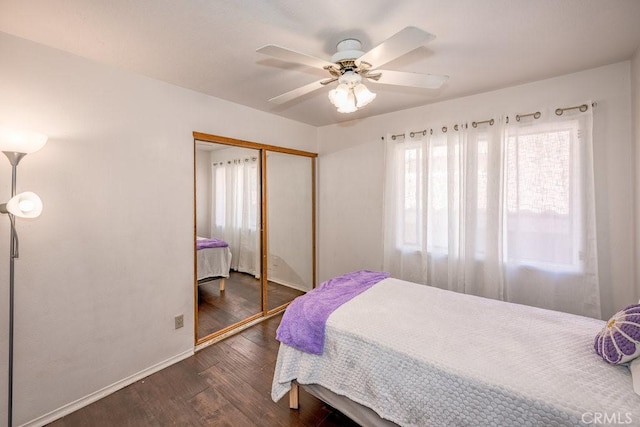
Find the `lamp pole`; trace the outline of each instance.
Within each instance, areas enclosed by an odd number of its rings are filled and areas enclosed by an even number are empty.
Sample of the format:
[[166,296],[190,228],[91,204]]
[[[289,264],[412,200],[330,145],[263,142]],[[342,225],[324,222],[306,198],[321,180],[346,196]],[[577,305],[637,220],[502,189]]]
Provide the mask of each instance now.
[[[14,330],[14,262],[18,255],[18,244],[17,235],[15,227],[15,218],[13,214],[8,213],[11,224],[10,243],[10,276],[9,299],[9,333],[8,342],[9,346],[8,361],[8,406],[7,404],[8,427],[12,427],[13,378],[13,352]],[[17,166],[22,158],[26,155],[25,153],[9,152],[4,152],[11,164],[12,170],[11,197],[13,198],[16,194],[16,186]]]
[[47,142],[47,136],[37,133],[21,131],[0,126],[0,149],[8,159],[12,167],[11,197],[7,203],[0,205],[0,213],[7,213],[9,217],[11,226],[10,237],[9,325],[8,346],[8,390],[7,397],[8,403],[7,407],[8,427],[12,427],[13,409],[13,382],[14,338],[14,299],[15,289],[14,285],[15,275],[15,259],[19,257],[19,244],[15,224],[15,217],[35,218],[40,215],[42,208],[42,202],[35,193],[27,192],[16,195],[17,165],[26,154],[35,152],[41,149]]

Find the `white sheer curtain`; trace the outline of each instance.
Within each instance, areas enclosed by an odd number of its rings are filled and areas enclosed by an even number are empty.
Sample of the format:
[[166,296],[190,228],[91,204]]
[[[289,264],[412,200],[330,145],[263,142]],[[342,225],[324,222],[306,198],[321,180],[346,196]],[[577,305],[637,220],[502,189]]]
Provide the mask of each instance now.
[[258,214],[259,210],[258,201],[259,188],[258,183],[259,173],[257,161],[251,158],[238,159],[225,163],[221,162],[212,164],[212,176],[214,193],[212,199],[212,235],[227,241],[232,254],[231,268],[237,271],[249,273],[259,277],[259,263]]
[[500,136],[497,126],[468,127],[463,124],[452,124],[424,135],[420,133],[399,143],[387,138],[387,155],[385,235],[385,268],[396,277],[460,292],[503,299],[500,244],[501,239],[499,191],[501,179],[500,164]]
[[559,116],[552,111],[542,113],[540,119],[512,120],[506,128],[505,141],[505,272],[506,292],[509,300],[599,318],[601,317],[597,261],[592,130],[592,112],[589,103],[585,112],[572,108]]
[[590,112],[567,112],[562,116],[543,114],[542,118],[508,122],[508,118],[477,124],[454,123],[431,131],[386,139],[385,223],[384,268],[396,277],[460,292],[560,310],[600,318],[596,257]]

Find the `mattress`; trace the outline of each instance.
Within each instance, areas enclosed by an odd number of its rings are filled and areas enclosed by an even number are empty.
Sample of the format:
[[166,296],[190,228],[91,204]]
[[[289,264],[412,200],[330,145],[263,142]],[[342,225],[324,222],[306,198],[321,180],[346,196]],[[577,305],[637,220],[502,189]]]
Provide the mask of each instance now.
[[640,397],[633,392],[631,376],[628,367],[607,365],[593,352],[593,339],[605,323],[600,320],[461,294],[391,278],[385,279],[335,310],[327,319],[324,351],[322,355],[313,355],[281,343],[272,388],[272,398],[277,401],[286,394],[293,379],[302,384],[317,384],[372,409],[382,418],[404,426],[453,425],[513,425],[550,426],[585,425],[585,416],[606,413],[640,425]]
[[222,247],[220,248],[204,248],[196,251],[197,273],[197,280],[214,277],[229,277],[229,273],[232,255],[230,249],[227,247]]

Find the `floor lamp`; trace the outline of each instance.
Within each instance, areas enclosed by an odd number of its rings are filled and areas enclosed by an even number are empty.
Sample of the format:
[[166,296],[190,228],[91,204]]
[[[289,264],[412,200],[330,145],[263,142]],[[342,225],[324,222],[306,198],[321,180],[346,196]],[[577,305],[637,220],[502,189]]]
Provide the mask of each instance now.
[[12,167],[11,196],[8,202],[0,205],[0,213],[7,214],[9,218],[11,227],[10,238],[10,277],[9,300],[9,339],[8,370],[8,403],[7,407],[8,427],[12,427],[13,399],[13,346],[14,312],[14,260],[19,257],[19,244],[15,224],[15,218],[34,218],[40,215],[43,206],[41,200],[35,193],[27,192],[16,194],[16,174],[18,164],[26,155],[37,151],[45,145],[47,137],[43,135],[29,132],[24,132],[0,127],[0,150],[6,155]]

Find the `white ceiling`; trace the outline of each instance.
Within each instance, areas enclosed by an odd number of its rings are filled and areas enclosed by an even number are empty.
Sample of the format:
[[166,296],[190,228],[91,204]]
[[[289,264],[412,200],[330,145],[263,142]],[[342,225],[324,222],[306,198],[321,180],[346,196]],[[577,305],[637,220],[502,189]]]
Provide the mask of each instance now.
[[[0,31],[31,40],[88,58],[230,101],[317,126],[394,111],[560,75],[629,59],[640,45],[640,0],[352,0],[348,1],[314,0],[0,0]],[[436,35],[436,40],[382,67],[393,70],[450,75],[449,81],[439,90],[415,89],[377,84],[368,85],[378,96],[371,104],[353,114],[338,114],[327,99],[327,87],[280,106],[269,105],[268,99],[325,77],[324,71],[271,59],[254,51],[266,44],[275,44],[327,60],[335,51],[335,44],[345,38],[359,38],[367,51],[410,24]]]

